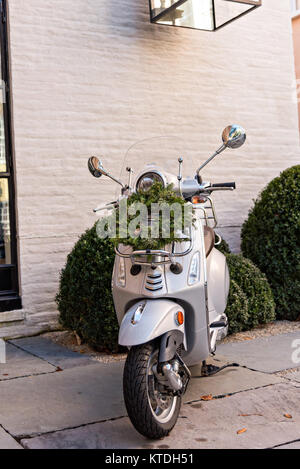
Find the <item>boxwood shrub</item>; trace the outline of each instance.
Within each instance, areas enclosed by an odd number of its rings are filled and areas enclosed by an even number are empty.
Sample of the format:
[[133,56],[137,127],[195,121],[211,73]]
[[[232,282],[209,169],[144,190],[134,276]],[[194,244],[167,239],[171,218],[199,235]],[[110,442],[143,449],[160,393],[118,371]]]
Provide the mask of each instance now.
[[249,321],[248,300],[246,295],[235,280],[231,279],[230,286],[230,290],[229,294],[227,307],[225,312],[229,320],[229,334],[231,334],[247,330]]
[[[273,294],[267,279],[265,275],[248,259],[245,258],[241,255],[229,254],[231,255],[227,255],[227,261],[230,273],[231,281],[234,281],[240,288],[247,297],[248,305],[248,318],[245,326],[249,329],[275,320],[275,306]],[[230,301],[228,304],[227,310],[230,317]]]
[[278,177],[271,181],[268,186],[264,189],[256,201],[242,229],[242,251],[244,255],[252,260],[267,276],[275,297],[277,317],[281,319],[296,320],[300,314],[300,164],[286,170]]
[[114,249],[110,241],[101,239],[97,235],[95,226],[85,232],[76,244],[67,259],[66,265],[61,273],[59,290],[56,299],[60,315],[60,322],[64,328],[76,332],[83,340],[96,348],[113,352],[118,351],[118,324],[114,308],[111,290],[111,283],[114,260]]

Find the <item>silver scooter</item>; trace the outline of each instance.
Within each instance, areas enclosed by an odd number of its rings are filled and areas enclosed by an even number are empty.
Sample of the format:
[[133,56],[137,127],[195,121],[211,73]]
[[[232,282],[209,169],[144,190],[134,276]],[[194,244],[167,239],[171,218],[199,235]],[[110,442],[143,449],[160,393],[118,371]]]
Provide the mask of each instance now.
[[[222,240],[214,231],[217,225],[216,214],[211,194],[216,191],[232,191],[236,188],[235,183],[212,184],[203,180],[200,174],[206,165],[227,148],[240,148],[246,140],[246,133],[242,127],[234,125],[224,129],[222,146],[198,169],[194,178],[182,178],[182,158],[179,158],[179,171],[177,176],[158,165],[159,153],[163,164],[170,166],[171,162],[164,152],[164,138],[159,144],[158,154],[149,151],[149,157],[155,158],[155,162],[138,172],[132,186],[133,167],[125,167],[130,177],[127,185],[107,172],[98,158],[92,157],[89,161],[90,172],[96,177],[108,176],[121,186],[121,198],[126,198],[133,192],[148,189],[156,180],[165,185],[172,183],[176,192],[193,205],[197,220],[191,227],[189,240],[169,246],[162,250],[145,250],[133,251],[131,247],[121,245],[117,248],[112,283],[112,289],[116,312],[120,326],[119,344],[129,348],[129,354],[125,365],[123,383],[124,398],[128,414],[136,430],[148,438],[158,439],[168,435],[175,425],[179,415],[182,399],[191,377],[189,367],[202,363],[209,375],[209,370],[206,365],[206,358],[215,353],[217,341],[226,336],[228,331],[228,320],[225,314],[230,282],[226,257],[214,247]],[[138,166],[146,154],[136,151],[132,162]],[[95,210],[99,211],[116,207],[118,201]]]

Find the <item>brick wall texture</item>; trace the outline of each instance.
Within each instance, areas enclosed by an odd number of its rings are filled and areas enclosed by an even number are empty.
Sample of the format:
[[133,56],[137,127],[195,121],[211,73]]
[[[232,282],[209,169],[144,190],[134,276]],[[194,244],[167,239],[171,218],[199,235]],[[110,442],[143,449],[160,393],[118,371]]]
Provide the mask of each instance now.
[[238,191],[215,195],[221,230],[233,249],[238,250],[240,228],[254,199],[265,185],[282,170],[299,162],[299,145],[297,104],[295,98],[295,76],[289,0],[263,0],[263,7],[215,33],[151,25],[147,0],[27,0],[9,0],[10,47],[12,76],[13,118],[17,195],[17,207],[20,277],[24,310],[19,314],[6,315],[0,331],[0,336],[13,336],[36,333],[54,326],[57,315],[54,298],[58,286],[59,274],[69,252],[79,235],[96,221],[91,209],[115,196],[115,185],[107,179],[95,180],[87,172],[87,158],[95,154],[103,157],[103,161],[113,174],[118,175],[125,150],[137,140],[160,135],[178,135],[186,140],[185,171],[193,175],[195,170],[219,145],[223,128],[230,123],[239,123],[247,129],[248,143],[240,150],[228,151],[204,169],[204,179],[217,182],[237,181]]

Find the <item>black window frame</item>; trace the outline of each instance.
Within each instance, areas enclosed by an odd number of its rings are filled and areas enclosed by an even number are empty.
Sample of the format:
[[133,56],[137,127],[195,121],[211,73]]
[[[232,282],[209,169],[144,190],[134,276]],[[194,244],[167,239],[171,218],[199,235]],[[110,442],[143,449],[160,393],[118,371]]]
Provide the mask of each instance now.
[[13,151],[12,130],[10,83],[9,42],[7,22],[7,0],[0,0],[0,12],[1,16],[0,37],[1,61],[1,78],[5,84],[5,102],[3,106],[5,146],[6,162],[6,173],[0,172],[0,179],[8,179],[9,193],[9,212],[10,226],[11,248],[11,264],[0,264],[0,268],[1,274],[7,273],[11,280],[11,289],[1,291],[1,284],[0,287],[0,320],[1,318],[1,313],[15,310],[22,309],[22,303],[19,290],[19,279],[17,235],[15,197],[15,183]]

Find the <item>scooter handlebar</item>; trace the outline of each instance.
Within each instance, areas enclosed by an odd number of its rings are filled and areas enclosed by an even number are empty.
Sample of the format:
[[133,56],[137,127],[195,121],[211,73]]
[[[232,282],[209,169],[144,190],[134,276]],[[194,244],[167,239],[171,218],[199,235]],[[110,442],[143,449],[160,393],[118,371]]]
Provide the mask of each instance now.
[[212,184],[212,186],[210,187],[222,190],[222,188],[226,189],[230,189],[235,190],[236,188],[236,183],[234,182],[230,182],[228,183],[224,183]]

